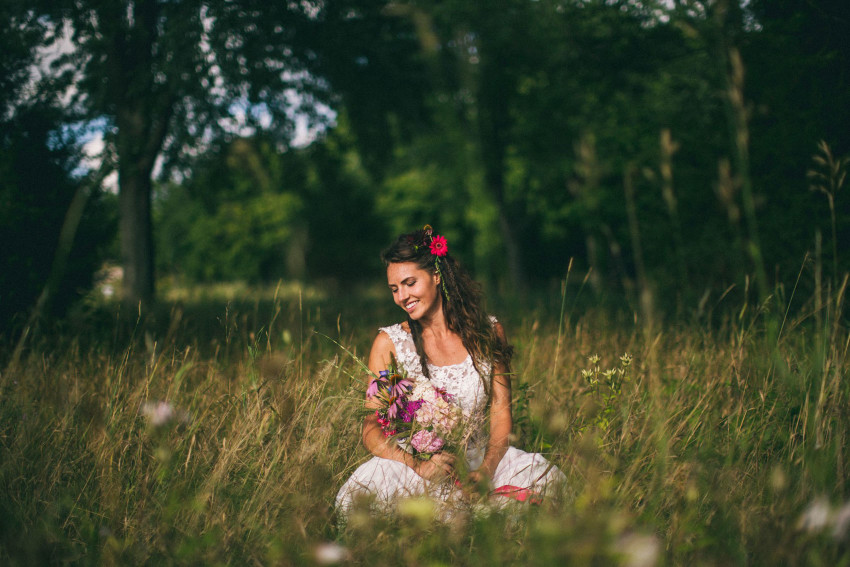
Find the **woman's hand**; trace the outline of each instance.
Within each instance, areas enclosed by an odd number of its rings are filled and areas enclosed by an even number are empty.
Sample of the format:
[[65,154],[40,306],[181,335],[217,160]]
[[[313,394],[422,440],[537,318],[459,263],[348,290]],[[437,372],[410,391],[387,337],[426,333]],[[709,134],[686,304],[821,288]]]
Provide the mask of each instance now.
[[433,455],[429,460],[419,460],[414,468],[414,470],[418,475],[426,480],[432,481],[439,480],[453,474],[454,468],[455,455],[439,452]]
[[468,480],[470,484],[477,485],[481,484],[490,485],[491,479],[489,475],[479,470],[471,471],[468,475]]
[[489,493],[492,489],[492,478],[487,472],[480,470],[472,471],[468,474],[465,484],[464,491],[470,496],[474,495],[483,496]]

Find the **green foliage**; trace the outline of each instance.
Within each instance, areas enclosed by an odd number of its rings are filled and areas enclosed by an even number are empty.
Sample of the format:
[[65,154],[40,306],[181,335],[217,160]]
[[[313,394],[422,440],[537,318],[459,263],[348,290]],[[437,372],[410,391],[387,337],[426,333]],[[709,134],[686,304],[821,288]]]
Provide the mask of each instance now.
[[[836,38],[848,18],[841,2],[676,3],[671,9],[652,3],[606,2],[505,2],[482,9],[454,1],[386,9],[414,26],[424,66],[408,66],[409,81],[426,82],[428,121],[411,137],[389,127],[385,133],[395,147],[395,161],[381,168],[378,202],[381,213],[396,228],[420,225],[422,217],[457,231],[472,250],[465,256],[487,280],[508,280],[512,240],[521,253],[523,271],[533,280],[559,277],[572,257],[581,269],[592,269],[595,289],[630,291],[640,269],[654,282],[669,308],[696,303],[707,293],[717,298],[729,285],[740,285],[762,265],[781,280],[793,278],[806,251],[813,249],[815,229],[829,233],[829,210],[806,192],[805,172],[817,141],[824,137],[839,157],[847,153],[844,76],[846,49]],[[633,192],[638,242],[629,226],[624,194],[628,184]],[[736,84],[729,54],[734,51],[743,54],[742,78]],[[847,232],[846,211],[838,206],[836,235]],[[342,95],[342,104],[352,111],[355,103]],[[761,260],[751,257],[753,237]],[[735,109],[730,97],[740,94],[740,103]],[[786,77],[806,77],[790,83]]]
[[185,184],[165,186],[156,202],[160,267],[163,272],[182,276],[191,281],[245,280],[250,282],[273,281],[283,278],[363,277],[365,268],[378,268],[377,250],[387,236],[373,214],[369,180],[342,128],[322,142],[305,149],[279,153],[268,139],[261,137],[237,139],[223,148],[221,153],[208,157]]
[[[19,108],[14,117],[0,124],[0,240],[4,245],[3,268],[0,272],[0,326],[12,331],[12,319],[25,317],[44,288],[53,263],[65,214],[80,183],[85,183],[85,179],[74,179],[71,174],[75,152],[73,140],[62,140],[56,110],[45,107]],[[52,314],[63,314],[72,302],[90,290],[94,274],[99,267],[115,230],[115,205],[108,196],[96,191],[90,197],[80,226],[76,234],[64,277],[52,300]]]
[[[181,200],[188,200],[179,187],[175,188],[174,195],[170,195],[161,202],[162,210],[174,211],[167,216],[163,213],[162,249],[164,262],[172,261],[176,272],[196,281],[211,281],[244,279],[248,281],[266,281],[288,275],[286,268],[286,252],[293,239],[293,226],[303,207],[299,198],[291,193],[278,194],[268,193],[237,201],[222,201],[213,214],[207,215],[197,204],[190,201],[178,209]],[[181,240],[172,240],[182,233]]]
[[[850,112],[846,101],[849,85],[846,70],[850,64],[850,49],[842,38],[850,32],[850,7],[847,3],[833,0],[810,2],[783,0],[775,2],[752,1],[752,8],[761,26],[759,33],[751,34],[743,44],[742,53],[748,68],[747,80],[748,94],[755,104],[752,115],[752,150],[753,176],[766,197],[761,218],[763,231],[767,235],[766,252],[786,271],[793,272],[801,250],[813,250],[814,232],[831,233],[831,212],[825,200],[805,192],[809,185],[804,179],[820,141],[824,140],[838,158],[850,155]],[[849,231],[847,199],[835,202],[838,242],[845,242]],[[848,268],[846,260],[832,277],[838,279]],[[789,257],[790,249],[798,252]]]
[[[516,290],[556,280],[572,259],[601,297],[617,293],[636,306],[640,289],[650,285],[667,312],[717,299],[729,286],[748,287],[765,297],[776,281],[791,281],[806,255],[827,266],[826,278],[838,287],[850,259],[836,251],[850,229],[846,195],[836,191],[829,200],[807,191],[813,155],[822,139],[838,164],[848,155],[846,67],[847,6],[838,0],[674,2],[503,0],[485,7],[464,2],[397,3],[379,0],[261,6],[238,2],[90,2],[37,3],[46,17],[16,1],[3,8],[9,48],[0,61],[0,80],[19,89],[33,52],[16,46],[50,43],[52,23],[68,20],[80,52],[59,57],[57,65],[75,62],[83,70],[78,101],[88,117],[107,117],[107,143],[118,148],[121,180],[135,180],[142,193],[158,153],[181,172],[180,182],[161,191],[156,201],[158,269],[193,280],[232,279],[259,281],[287,277],[344,280],[378,264],[374,251],[398,233],[429,222],[447,235],[453,250],[488,284]],[[295,114],[318,126],[319,138],[306,149],[290,149]],[[130,253],[148,239],[141,233],[130,239]],[[61,81],[38,93],[56,93]],[[799,283],[808,292],[815,284],[805,279]],[[6,102],[16,104],[14,87]]]

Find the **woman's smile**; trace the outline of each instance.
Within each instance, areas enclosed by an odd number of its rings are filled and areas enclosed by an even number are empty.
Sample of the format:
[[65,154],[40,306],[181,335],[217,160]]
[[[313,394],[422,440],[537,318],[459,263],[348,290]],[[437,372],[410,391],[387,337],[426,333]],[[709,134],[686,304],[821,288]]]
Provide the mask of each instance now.
[[435,310],[441,307],[437,276],[422,269],[412,262],[389,264],[387,268],[387,277],[388,285],[393,295],[394,302],[407,312],[412,318],[417,319],[433,315]]

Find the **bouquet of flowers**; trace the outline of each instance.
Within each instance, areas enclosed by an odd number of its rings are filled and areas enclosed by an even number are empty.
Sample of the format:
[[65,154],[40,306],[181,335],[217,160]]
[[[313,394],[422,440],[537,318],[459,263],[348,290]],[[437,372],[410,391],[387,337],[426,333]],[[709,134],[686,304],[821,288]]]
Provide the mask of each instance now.
[[445,447],[455,435],[457,427],[461,421],[462,411],[453,401],[453,395],[425,380],[414,382],[409,379],[404,369],[399,367],[393,356],[389,367],[371,380],[367,392],[367,398],[377,400],[381,406],[374,411],[385,437],[396,437],[400,443],[418,457],[427,459]]
[[[391,357],[390,367],[371,380],[366,393],[368,399],[378,401],[380,405],[374,412],[385,437],[395,437],[402,447],[421,459],[428,460],[437,452],[453,445],[452,441],[460,439],[461,408],[453,401],[453,396],[442,389],[435,386],[428,380],[410,381],[404,369],[399,367],[395,358]],[[542,498],[531,489],[510,485],[503,485],[490,492],[490,495],[507,497],[522,502],[528,501],[533,504],[541,504]],[[460,481],[455,477],[455,485],[461,486]]]

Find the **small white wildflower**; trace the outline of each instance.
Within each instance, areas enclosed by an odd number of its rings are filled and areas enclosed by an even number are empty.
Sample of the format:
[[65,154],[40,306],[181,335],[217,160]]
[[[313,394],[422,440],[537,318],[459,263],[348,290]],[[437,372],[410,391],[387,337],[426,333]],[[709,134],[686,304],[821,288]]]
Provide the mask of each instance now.
[[149,421],[155,427],[160,427],[168,424],[172,422],[187,423],[189,420],[189,415],[186,411],[176,408],[168,402],[164,401],[146,402],[142,405],[141,412]]
[[660,553],[660,545],[656,537],[649,535],[644,535],[631,533],[624,535],[617,540],[615,552],[624,558],[623,564],[627,567],[651,567],[657,564]]
[[797,524],[797,529],[801,531],[806,531],[810,533],[818,532],[826,528],[829,523],[832,511],[826,498],[822,496],[815,499],[802,514]]
[[627,367],[631,364],[632,360],[632,356],[630,354],[626,353],[619,358],[623,367]]
[[346,548],[334,542],[324,542],[317,545],[314,550],[314,557],[317,563],[321,565],[332,565],[340,563],[347,560],[349,557],[349,553]]
[[588,362],[592,365],[597,365],[599,361],[600,360],[598,355],[595,354],[589,357],[588,358]]

